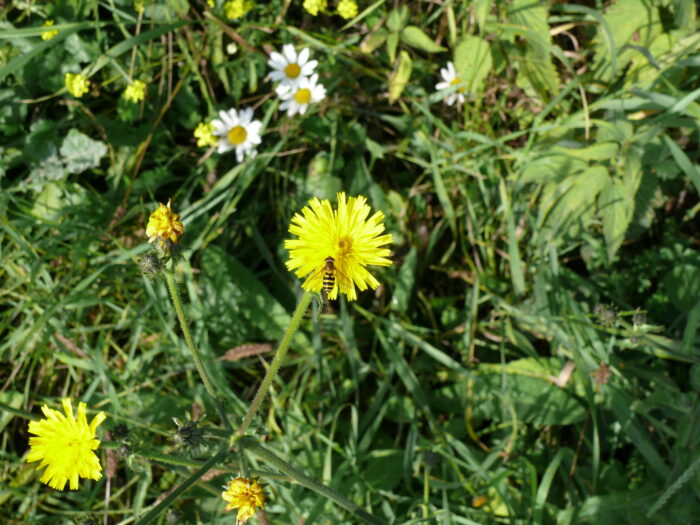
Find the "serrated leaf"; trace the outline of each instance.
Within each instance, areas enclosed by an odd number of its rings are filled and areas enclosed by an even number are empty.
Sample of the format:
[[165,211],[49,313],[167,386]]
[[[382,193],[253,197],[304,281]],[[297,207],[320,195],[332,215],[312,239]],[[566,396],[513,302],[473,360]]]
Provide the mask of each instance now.
[[473,93],[479,93],[483,91],[484,85],[484,80],[492,69],[493,61],[490,48],[490,44],[486,41],[476,36],[468,36],[461,41],[455,49],[454,56],[454,63],[459,78],[464,82],[466,91]]
[[398,100],[409,80],[412,70],[412,60],[410,56],[407,52],[402,50],[391,76],[389,80],[389,102],[392,103]]
[[107,152],[107,148],[105,144],[99,141],[94,140],[75,129],[71,129],[63,141],[59,151],[62,157],[66,168],[69,173],[77,174],[89,169],[96,168],[99,164],[100,160]]
[[406,26],[401,32],[401,40],[403,42],[411,47],[430,53],[442,52],[446,50],[445,48],[437,44],[417,26]]
[[602,217],[603,231],[608,251],[608,255],[611,260],[622,244],[633,216],[634,208],[634,200],[628,193],[627,188],[622,184],[612,184],[601,193],[598,200],[598,208]]

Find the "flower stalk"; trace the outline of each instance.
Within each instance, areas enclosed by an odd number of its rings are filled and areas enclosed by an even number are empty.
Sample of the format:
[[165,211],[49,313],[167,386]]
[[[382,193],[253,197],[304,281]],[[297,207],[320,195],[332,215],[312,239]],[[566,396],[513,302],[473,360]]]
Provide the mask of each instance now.
[[223,423],[227,429],[231,428],[230,424],[223,406],[214,389],[210,378],[207,372],[200,355],[194,343],[184,312],[177,288],[172,270],[165,270],[164,273],[168,287],[185,340],[194,361],[197,370],[208,393],[213,400],[217,410]]
[[232,436],[230,444],[233,445],[239,437],[245,434],[252,420],[267,392],[285,357],[293,336],[297,331],[304,314],[309,306],[312,296],[311,291],[305,291],[300,300],[276,352],[272,362],[252,402],[236,435]]

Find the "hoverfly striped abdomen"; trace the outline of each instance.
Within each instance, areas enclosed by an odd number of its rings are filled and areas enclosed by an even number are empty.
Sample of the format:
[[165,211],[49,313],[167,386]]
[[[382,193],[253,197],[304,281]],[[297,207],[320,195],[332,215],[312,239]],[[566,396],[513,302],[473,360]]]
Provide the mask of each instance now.
[[322,288],[323,294],[328,295],[333,289],[336,281],[335,272],[334,258],[330,256],[325,259],[324,264],[323,284]]

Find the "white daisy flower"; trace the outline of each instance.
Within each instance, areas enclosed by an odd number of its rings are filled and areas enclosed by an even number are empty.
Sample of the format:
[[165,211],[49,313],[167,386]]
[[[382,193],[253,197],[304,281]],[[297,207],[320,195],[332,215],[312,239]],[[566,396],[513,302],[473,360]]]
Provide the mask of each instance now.
[[[458,77],[453,62],[448,62],[446,68],[441,68],[440,72],[443,81],[436,84],[435,89],[439,91],[462,83],[462,80]],[[457,90],[446,95],[444,101],[448,106],[452,106],[455,102],[464,103],[465,101],[464,87],[460,86]]]
[[290,43],[283,46],[282,53],[272,52],[268,61],[268,65],[274,70],[269,75],[271,80],[292,85],[296,84],[304,78],[312,75],[318,63],[316,60],[309,61],[309,48],[302,49],[298,54]]
[[253,110],[249,107],[238,112],[234,109],[219,112],[220,119],[211,120],[214,127],[214,135],[219,136],[218,147],[218,153],[224,153],[235,148],[236,156],[239,163],[247,156],[253,157],[257,154],[256,150],[256,146],[261,143],[260,130],[262,126],[262,122],[257,120],[253,120]]
[[318,75],[315,74],[310,77],[304,77],[296,85],[280,84],[276,91],[279,98],[283,101],[280,105],[281,110],[287,110],[287,115],[292,116],[297,113],[304,115],[311,103],[316,103],[325,98],[326,90],[324,86],[318,83]]

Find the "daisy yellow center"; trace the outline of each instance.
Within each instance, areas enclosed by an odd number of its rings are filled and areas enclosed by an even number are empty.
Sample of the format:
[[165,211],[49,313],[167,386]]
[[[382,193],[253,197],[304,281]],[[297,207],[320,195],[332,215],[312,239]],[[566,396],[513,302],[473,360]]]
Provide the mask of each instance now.
[[311,99],[311,90],[304,88],[297,90],[294,96],[295,101],[300,104],[308,104]]
[[[461,83],[463,81],[459,78],[454,78],[450,83],[451,86],[453,86]],[[461,87],[456,90],[461,93],[465,92],[464,91],[464,88],[462,87]]]
[[290,63],[285,67],[284,71],[285,75],[289,78],[296,78],[300,75],[301,71],[301,69],[299,65],[295,63]]
[[246,140],[247,136],[247,132],[245,127],[239,125],[234,127],[227,133],[227,137],[230,143],[236,146],[240,145]]

